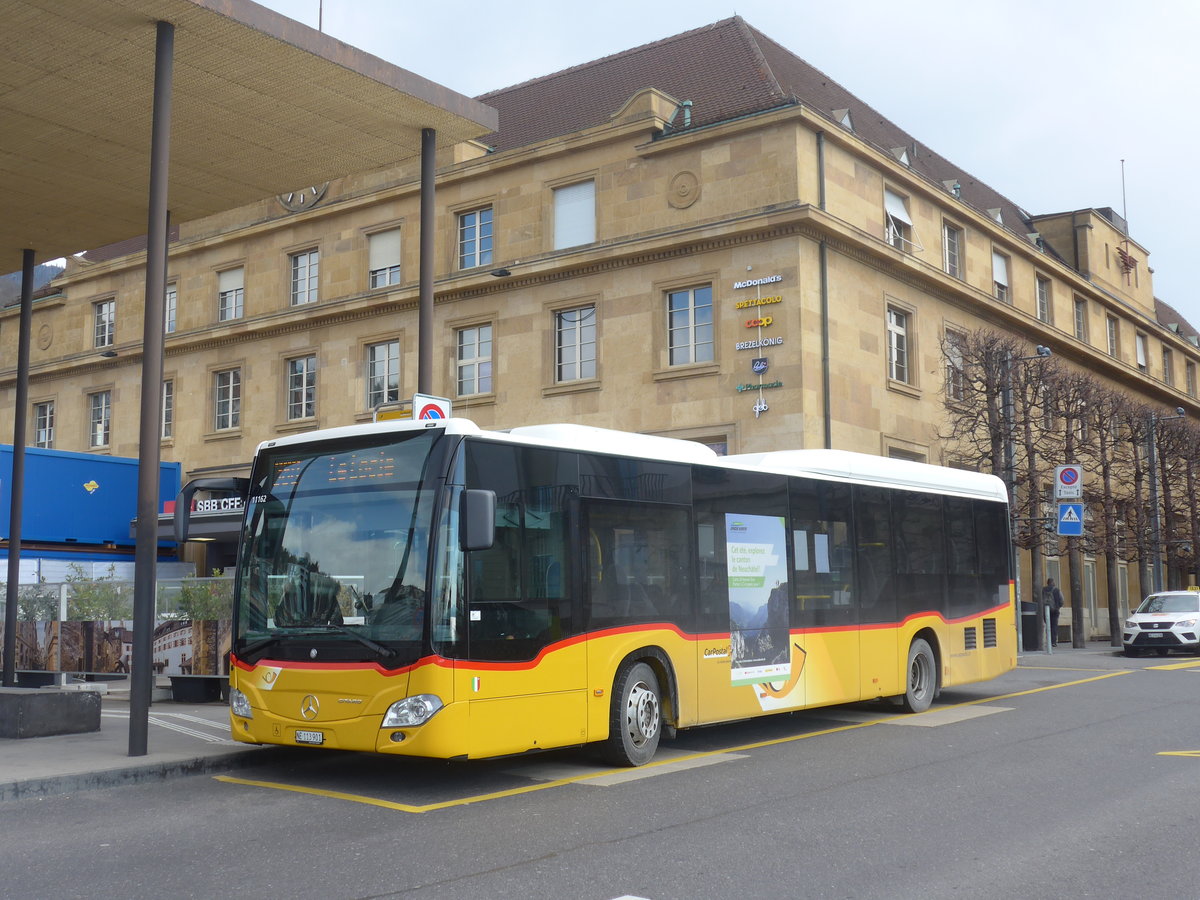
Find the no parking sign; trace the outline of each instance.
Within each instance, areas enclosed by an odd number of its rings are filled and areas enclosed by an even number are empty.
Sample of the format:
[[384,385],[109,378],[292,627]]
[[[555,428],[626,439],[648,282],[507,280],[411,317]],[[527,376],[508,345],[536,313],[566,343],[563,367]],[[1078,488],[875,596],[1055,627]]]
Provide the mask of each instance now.
[[1082,467],[1077,465],[1062,465],[1055,468],[1055,499],[1078,499],[1082,497]]
[[451,415],[451,401],[447,398],[415,393],[413,397],[413,403],[412,407],[414,419],[423,420],[448,419]]

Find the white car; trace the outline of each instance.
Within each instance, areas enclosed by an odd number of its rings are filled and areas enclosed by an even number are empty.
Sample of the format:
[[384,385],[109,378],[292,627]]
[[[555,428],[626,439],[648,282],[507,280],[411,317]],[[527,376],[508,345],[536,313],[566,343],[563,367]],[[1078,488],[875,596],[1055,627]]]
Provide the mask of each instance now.
[[1149,595],[1125,621],[1123,633],[1123,648],[1126,656],[1138,656],[1144,651],[1151,651],[1164,656],[1172,649],[1200,652],[1200,591],[1169,591]]

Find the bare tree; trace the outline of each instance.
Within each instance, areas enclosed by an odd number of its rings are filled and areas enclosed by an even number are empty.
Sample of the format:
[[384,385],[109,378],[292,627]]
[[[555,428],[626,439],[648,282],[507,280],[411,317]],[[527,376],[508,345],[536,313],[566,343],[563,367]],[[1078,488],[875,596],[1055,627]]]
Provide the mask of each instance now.
[[1120,607],[1119,564],[1121,557],[1121,524],[1118,488],[1132,467],[1132,446],[1126,438],[1124,425],[1130,404],[1127,395],[1104,385],[1097,385],[1087,407],[1086,418],[1091,436],[1089,465],[1099,476],[1098,490],[1093,491],[1090,500],[1098,515],[1093,515],[1095,542],[1105,561],[1106,588],[1111,646],[1121,647],[1122,611]]
[[[1042,555],[1041,546],[1043,464],[1040,451],[1047,438],[1045,384],[1054,361],[1032,353],[1030,346],[1014,335],[984,329],[971,332],[949,332],[942,345],[946,373],[944,398],[947,416],[937,434],[950,455],[963,465],[1002,476],[1010,492],[1011,531],[1015,545],[1030,551],[1033,586],[1030,598],[1041,606]],[[1013,577],[1019,579],[1019,567],[1015,567]]]

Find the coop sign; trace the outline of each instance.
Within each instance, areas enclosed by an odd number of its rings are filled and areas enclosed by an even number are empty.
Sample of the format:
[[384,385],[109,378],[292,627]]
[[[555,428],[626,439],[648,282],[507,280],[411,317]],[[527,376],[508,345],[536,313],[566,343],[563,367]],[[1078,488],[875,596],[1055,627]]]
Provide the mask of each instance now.
[[193,512],[200,513],[210,513],[241,512],[244,507],[244,500],[240,497],[225,497],[193,501]]

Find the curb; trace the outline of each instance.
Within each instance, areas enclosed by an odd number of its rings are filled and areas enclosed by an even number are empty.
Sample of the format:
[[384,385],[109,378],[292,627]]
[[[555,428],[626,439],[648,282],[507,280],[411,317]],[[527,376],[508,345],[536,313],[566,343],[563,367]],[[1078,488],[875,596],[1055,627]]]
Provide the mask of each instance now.
[[266,765],[280,760],[292,748],[259,747],[228,753],[95,771],[27,779],[20,781],[0,783],[0,802],[48,797],[79,792],[164,781],[170,778],[200,775]]

